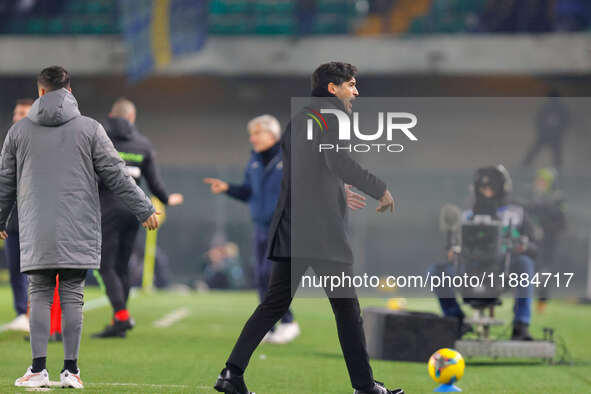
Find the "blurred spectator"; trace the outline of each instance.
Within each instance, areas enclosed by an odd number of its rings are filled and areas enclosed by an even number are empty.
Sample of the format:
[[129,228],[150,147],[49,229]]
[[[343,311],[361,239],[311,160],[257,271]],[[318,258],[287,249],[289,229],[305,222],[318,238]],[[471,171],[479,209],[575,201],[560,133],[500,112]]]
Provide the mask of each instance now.
[[203,273],[204,279],[209,289],[236,289],[244,287],[244,274],[241,266],[238,246],[232,242],[227,242],[220,245],[214,246],[206,252],[207,259]]
[[[368,14],[357,32],[360,35],[375,35],[392,33],[391,22],[393,9],[396,2],[395,0],[370,0],[368,3]],[[403,4],[400,8],[406,8]]]
[[[133,250],[129,261],[130,281],[132,287],[141,287],[143,279],[144,255],[145,250],[144,237],[138,236],[135,241]],[[162,248],[157,246],[155,255],[154,286],[160,290],[169,286],[170,268],[169,258],[166,252]]]
[[564,135],[569,125],[569,114],[567,109],[560,99],[559,91],[551,90],[548,94],[548,99],[541,107],[536,120],[537,136],[535,141],[524,158],[523,165],[527,167],[544,147],[551,149],[553,157],[553,164],[556,169],[560,169],[562,164],[562,151],[564,139]]
[[396,1],[397,0],[369,0],[368,2],[369,8],[369,12],[372,13],[376,13],[378,14],[385,13],[391,9]]
[[40,15],[45,16],[58,14],[64,9],[64,1],[50,0],[41,1],[39,0],[0,0],[0,33],[7,32],[11,21],[12,22],[20,17],[32,15]]
[[317,0],[301,0],[296,2],[296,9],[297,31],[299,35],[306,35],[311,34],[316,20],[317,12],[316,6]]
[[553,30],[561,32],[571,32],[583,30],[586,30],[589,26],[591,18],[591,3],[587,0],[555,0],[554,11]]
[[[0,0],[0,15],[21,14],[25,14],[31,12],[36,4],[37,0]],[[46,1],[49,3],[60,3],[58,2]]]
[[550,30],[552,15],[551,0],[489,0],[485,10],[480,17],[479,27],[479,31],[484,32],[525,33],[534,33],[549,32]]
[[0,0],[0,15],[12,15],[14,16],[30,14],[46,15],[57,14],[63,10],[65,1],[45,0],[46,1],[34,0]]
[[[526,207],[528,212],[531,216],[533,223],[537,225],[541,232],[536,238],[539,240],[538,268],[538,272],[543,273],[556,273],[557,252],[560,237],[564,232],[567,225],[565,211],[566,213],[566,204],[564,194],[557,187],[557,174],[555,170],[551,168],[541,168],[537,173],[530,200]],[[549,288],[542,286],[540,289],[537,307],[539,312],[543,312],[549,297]]]

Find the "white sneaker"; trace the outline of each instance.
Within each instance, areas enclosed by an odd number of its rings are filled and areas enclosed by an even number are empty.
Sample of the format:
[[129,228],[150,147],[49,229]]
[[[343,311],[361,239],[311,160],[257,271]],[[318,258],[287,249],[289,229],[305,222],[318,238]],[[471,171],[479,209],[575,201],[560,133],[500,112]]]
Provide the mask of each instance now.
[[273,339],[274,333],[273,331],[269,331],[263,338],[261,342],[264,343],[273,343]]
[[280,324],[276,329],[272,338],[274,341],[270,343],[281,344],[286,344],[292,341],[299,336],[301,332],[298,323],[294,322],[288,323]]
[[49,376],[47,370],[45,369],[40,372],[36,373],[31,372],[32,367],[29,367],[24,375],[15,381],[15,386],[20,387],[30,387],[32,388],[49,386]]
[[78,369],[78,374],[73,374],[67,370],[63,371],[60,375],[60,379],[61,387],[66,388],[71,388],[80,389],[84,388],[82,380],[80,378],[80,369]]
[[279,328],[282,330],[282,334],[285,338],[287,342],[291,342],[299,336],[301,332],[299,325],[297,322],[291,322],[293,323],[280,324]]
[[29,319],[27,315],[26,314],[22,314],[17,316],[14,320],[6,324],[4,327],[7,330],[20,331],[29,332],[30,328],[29,327]]

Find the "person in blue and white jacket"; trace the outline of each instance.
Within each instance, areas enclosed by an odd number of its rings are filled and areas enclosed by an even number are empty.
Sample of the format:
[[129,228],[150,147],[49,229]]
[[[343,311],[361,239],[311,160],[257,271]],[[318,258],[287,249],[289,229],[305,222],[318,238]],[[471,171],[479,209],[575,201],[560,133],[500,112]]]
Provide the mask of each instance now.
[[[512,251],[509,268],[511,273],[527,274],[528,278],[533,278],[535,271],[535,261],[537,250],[534,224],[529,220],[525,209],[520,205],[509,202],[509,195],[512,190],[512,182],[509,174],[503,165],[481,167],[475,172],[473,181],[474,191],[474,202],[471,210],[465,211],[462,216],[462,222],[469,222],[477,215],[489,216],[503,223],[504,232],[511,228],[511,238],[518,239],[528,238],[526,243],[517,242]],[[516,340],[532,340],[529,330],[533,292],[533,286],[530,282],[527,287],[517,287],[515,293],[513,329],[511,339]],[[442,287],[434,290],[445,316],[458,318],[460,323],[460,336],[467,332],[471,331],[471,327],[467,326],[463,322],[465,316],[458,302],[453,288]],[[444,273],[451,276],[456,274],[453,262],[454,247],[448,251],[448,262],[434,265],[429,270],[434,275],[440,275]]]
[[[266,292],[270,277],[272,263],[266,256],[269,228],[280,192],[280,187],[283,174],[283,164],[279,141],[281,136],[280,122],[272,115],[261,115],[251,120],[247,126],[250,142],[253,148],[251,157],[246,167],[242,184],[232,184],[216,178],[205,178],[204,182],[211,185],[211,191],[215,194],[224,193],[231,197],[249,204],[252,220],[254,224],[254,247],[256,259],[256,274],[257,288],[261,302]],[[288,343],[297,337],[300,333],[299,325],[294,321],[293,313],[289,310],[281,319],[281,324],[266,335],[264,341],[272,343]]]

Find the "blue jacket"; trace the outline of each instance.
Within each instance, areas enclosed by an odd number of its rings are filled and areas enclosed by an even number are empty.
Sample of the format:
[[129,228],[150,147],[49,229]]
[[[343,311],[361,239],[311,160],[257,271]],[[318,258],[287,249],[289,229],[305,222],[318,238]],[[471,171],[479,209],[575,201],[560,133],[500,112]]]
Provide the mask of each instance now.
[[243,183],[240,185],[230,185],[227,194],[232,197],[248,203],[250,208],[252,220],[258,226],[265,230],[269,227],[279,197],[281,181],[283,173],[283,165],[281,152],[278,143],[267,152],[271,156],[269,161],[265,167],[263,163],[263,153],[252,152],[252,155],[246,167]]

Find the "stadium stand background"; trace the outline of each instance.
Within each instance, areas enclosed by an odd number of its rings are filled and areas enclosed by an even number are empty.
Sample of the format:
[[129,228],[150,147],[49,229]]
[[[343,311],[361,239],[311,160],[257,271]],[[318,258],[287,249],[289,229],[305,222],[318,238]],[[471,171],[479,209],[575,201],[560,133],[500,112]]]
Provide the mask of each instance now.
[[[342,34],[353,33],[361,35],[404,34],[413,35],[447,33],[523,32],[584,31],[591,27],[591,5],[586,0],[298,0],[209,0],[209,33],[215,35],[299,35]],[[52,1],[17,0],[0,3],[1,32],[9,34],[118,34],[120,30],[117,18],[117,0],[74,0]]]

